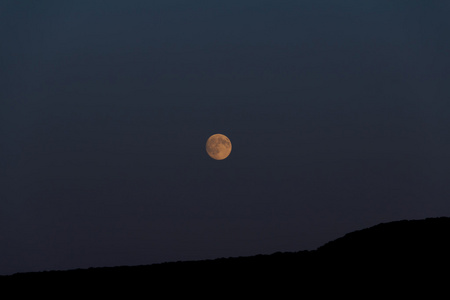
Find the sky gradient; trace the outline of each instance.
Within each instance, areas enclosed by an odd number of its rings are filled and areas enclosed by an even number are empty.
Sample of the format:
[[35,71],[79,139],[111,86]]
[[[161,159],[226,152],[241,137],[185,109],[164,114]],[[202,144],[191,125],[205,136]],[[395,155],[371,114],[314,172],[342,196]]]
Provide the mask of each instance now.
[[[111,266],[274,253],[278,251],[311,250],[346,233],[383,222],[450,215],[450,3],[446,1],[333,0],[259,1],[135,1],[18,1],[0,1],[0,243],[0,275],[19,272]],[[234,149],[224,161],[212,160],[205,151],[206,139],[217,132],[229,136]]]

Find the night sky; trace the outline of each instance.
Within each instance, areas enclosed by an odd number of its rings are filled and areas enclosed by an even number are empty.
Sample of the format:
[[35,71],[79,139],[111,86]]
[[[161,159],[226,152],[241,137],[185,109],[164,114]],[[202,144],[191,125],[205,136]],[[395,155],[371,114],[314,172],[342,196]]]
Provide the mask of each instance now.
[[[0,275],[20,272],[159,263],[169,261],[209,259],[314,249],[349,232],[390,221],[450,215],[450,1],[423,0],[323,0],[268,1],[264,0],[192,0],[27,1],[1,0],[0,13]],[[212,160],[205,151],[206,139],[216,132],[228,136],[234,147],[229,157],[221,161]]]

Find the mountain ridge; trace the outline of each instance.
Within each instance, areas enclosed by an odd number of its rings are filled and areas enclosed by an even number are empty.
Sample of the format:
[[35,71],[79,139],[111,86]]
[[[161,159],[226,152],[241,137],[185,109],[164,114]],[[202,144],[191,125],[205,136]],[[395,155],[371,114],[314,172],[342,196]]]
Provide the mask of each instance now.
[[305,287],[311,288],[319,283],[329,285],[348,282],[377,282],[379,272],[383,274],[383,281],[395,282],[396,278],[408,279],[408,281],[421,279],[426,280],[450,266],[448,255],[450,251],[450,245],[447,241],[450,233],[450,217],[437,217],[418,220],[403,220],[384,223],[348,233],[319,247],[315,250],[306,250],[295,252],[280,252],[250,256],[220,258],[203,260],[167,262],[147,265],[107,267],[100,267],[84,269],[62,270],[22,273],[0,276],[0,281],[41,282],[80,284],[78,282],[93,283],[100,279],[113,285],[127,286],[151,282],[155,287],[168,282],[194,285],[200,282],[223,287],[226,283],[241,284],[251,278],[260,285],[271,287],[290,286],[300,283]]

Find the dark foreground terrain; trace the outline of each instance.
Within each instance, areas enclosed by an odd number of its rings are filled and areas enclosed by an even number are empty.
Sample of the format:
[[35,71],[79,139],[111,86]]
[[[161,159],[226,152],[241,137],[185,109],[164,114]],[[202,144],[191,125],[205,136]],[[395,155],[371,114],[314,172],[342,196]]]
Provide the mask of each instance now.
[[26,273],[19,273],[7,276],[0,276],[0,287],[20,286],[19,291],[31,284],[37,286],[41,290],[65,289],[61,296],[82,292],[88,294],[96,292],[104,296],[117,295],[122,292],[129,296],[134,293],[146,292],[150,295],[192,295],[208,294],[212,298],[227,294],[244,295],[256,297],[275,294],[283,298],[311,293],[317,296],[335,294],[357,294],[360,288],[365,296],[380,293],[395,292],[399,295],[414,295],[416,291],[441,292],[450,288],[450,218],[442,217],[419,220],[408,220],[384,223],[365,229],[353,232],[326,244],[313,251],[287,252],[280,252],[269,255],[259,255],[247,257],[223,258],[212,260],[172,262],[152,265],[112,267]]

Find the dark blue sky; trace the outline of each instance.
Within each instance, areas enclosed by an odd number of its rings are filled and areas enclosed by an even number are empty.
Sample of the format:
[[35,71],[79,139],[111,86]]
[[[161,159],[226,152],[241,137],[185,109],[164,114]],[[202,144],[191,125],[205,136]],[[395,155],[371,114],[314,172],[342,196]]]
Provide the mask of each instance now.
[[[144,264],[169,261],[238,256],[313,249],[348,232],[388,221],[450,215],[450,5],[448,1],[333,0],[261,1],[135,1],[24,1],[2,0],[0,10],[0,274],[30,271]],[[224,161],[211,160],[204,151],[207,138],[214,133],[226,134],[234,145],[231,155]]]

